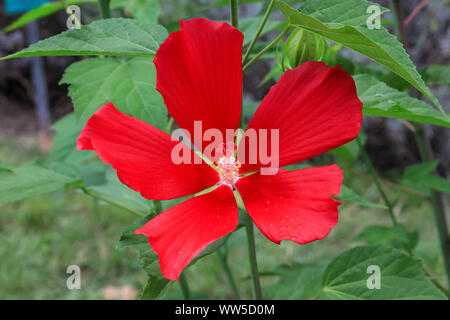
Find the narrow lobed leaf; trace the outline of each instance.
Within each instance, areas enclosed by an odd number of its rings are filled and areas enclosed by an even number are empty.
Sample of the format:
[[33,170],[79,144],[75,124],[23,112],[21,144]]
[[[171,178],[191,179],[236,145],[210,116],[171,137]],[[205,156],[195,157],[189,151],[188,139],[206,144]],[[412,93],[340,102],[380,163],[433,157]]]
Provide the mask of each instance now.
[[96,21],[88,25],[84,25],[79,29],[72,29],[46,39],[40,41],[18,52],[2,58],[0,60],[23,57],[38,56],[70,56],[93,55],[126,56],[130,56],[153,57],[161,44],[168,35],[167,30],[160,25],[150,23],[133,19],[114,18]]
[[[404,299],[413,300],[446,299],[440,290],[436,288],[424,271],[421,262],[397,249],[381,246],[359,246],[351,249],[343,253],[330,262],[324,274],[322,290],[320,294],[320,299],[343,300],[349,299],[368,300],[397,300]],[[379,288],[368,286],[373,284],[371,276],[376,277],[375,272],[379,269]]]
[[402,119],[447,127],[450,127],[450,119],[447,115],[436,110],[423,101],[410,97],[404,92],[388,87],[385,83],[374,78],[368,75],[356,75],[354,78],[356,84],[358,96],[363,104],[363,114],[367,115],[387,117]]
[[112,57],[108,58],[92,58],[77,62],[68,67],[60,83],[69,85],[69,95],[73,101],[75,114],[80,122],[84,123],[87,119],[105,103],[111,102],[121,111],[150,124],[162,130],[166,129],[168,118],[167,110],[162,98],[155,88],[156,84],[156,71],[151,59],[143,58],[134,58],[122,59]]
[[[369,29],[366,24],[371,15],[367,10],[368,7],[375,4],[364,0],[325,0],[321,1],[307,0],[298,11],[282,1],[278,1],[278,5],[281,11],[292,25],[306,29],[343,45],[372,59],[403,78],[423,93],[443,112],[438,100],[434,97],[429,89],[425,84],[400,42],[382,26],[380,29]],[[380,7],[380,14],[389,10]]]
[[23,200],[35,196],[57,191],[64,188],[71,183],[76,181],[78,177],[74,177],[72,172],[65,172],[66,174],[62,173],[62,167],[57,171],[45,168],[41,166],[32,164],[33,165],[26,165],[16,169],[9,168],[0,172],[0,203],[8,203]]

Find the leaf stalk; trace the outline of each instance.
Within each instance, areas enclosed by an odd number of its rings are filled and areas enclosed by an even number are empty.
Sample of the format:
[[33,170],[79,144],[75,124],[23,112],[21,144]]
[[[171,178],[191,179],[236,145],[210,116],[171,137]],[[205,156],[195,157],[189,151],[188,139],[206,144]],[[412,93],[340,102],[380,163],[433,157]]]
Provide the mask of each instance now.
[[248,47],[244,57],[243,60],[243,64],[245,64],[249,56],[259,37],[264,28],[265,25],[271,13],[275,3],[275,0],[271,0],[271,1],[260,24],[254,38],[252,40]]
[[134,214],[140,217],[144,217],[146,215],[143,213],[135,210],[131,208],[125,206],[105,197],[101,196],[96,193],[91,191],[82,185],[80,188],[85,194],[90,196],[96,199],[100,200],[117,207]]
[[359,135],[356,139],[360,149],[362,157],[372,176],[378,190],[378,191],[383,199],[383,200],[388,208],[388,211],[391,219],[395,227],[398,223],[393,212],[393,207],[385,192],[384,191],[379,178],[376,172],[368,155],[365,150],[364,146],[361,141]]
[[[433,212],[441,248],[447,277],[448,288],[450,292],[450,239],[448,231],[448,227],[445,210],[442,197],[440,193],[433,189],[430,189],[430,202],[433,209]],[[416,125],[415,134],[421,156],[423,161],[429,161],[433,160],[431,147],[427,138],[426,138],[423,125]]]
[[276,38],[258,53],[243,67],[243,71],[245,71],[256,61],[265,53],[269,50],[281,40],[284,36],[292,27],[293,26],[287,25],[283,30]]
[[180,289],[181,289],[184,300],[189,300],[191,299],[191,295],[189,286],[185,276],[183,272],[182,274],[181,272],[179,280]]
[[257,262],[255,242],[254,235],[253,223],[250,219],[250,222],[246,226],[246,230],[248,246],[248,254],[249,258],[251,275],[253,284],[254,294],[254,298],[257,300],[262,300],[263,296],[260,281],[258,267]]
[[240,300],[240,296],[238,288],[235,281],[230,267],[228,263],[228,251],[226,250],[218,249],[217,252],[219,259],[226,276],[231,288],[233,292],[234,297],[236,300]]
[[230,8],[231,24],[236,28],[238,28],[238,0],[230,0]]

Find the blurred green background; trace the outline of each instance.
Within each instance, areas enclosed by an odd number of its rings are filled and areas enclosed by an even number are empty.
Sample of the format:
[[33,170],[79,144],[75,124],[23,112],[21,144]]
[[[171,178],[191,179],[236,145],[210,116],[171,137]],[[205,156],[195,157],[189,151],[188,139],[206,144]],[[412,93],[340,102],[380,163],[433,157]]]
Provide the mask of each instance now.
[[[133,249],[114,249],[123,229],[137,219],[128,212],[94,200],[75,190],[69,192],[39,196],[22,202],[0,206],[0,299],[115,299],[136,298],[148,278],[138,265],[137,254]],[[257,231],[257,253],[266,297],[286,296],[294,293],[284,293],[276,283],[278,277],[267,272],[276,270],[282,265],[308,264],[325,262],[351,247],[360,244],[351,240],[368,225],[390,225],[387,211],[381,209],[364,207],[350,203],[340,206],[340,219],[337,225],[326,239],[301,246],[285,240],[280,246],[269,241]],[[414,253],[423,260],[427,271],[436,279],[445,283],[445,277],[431,209],[428,202],[414,195],[401,193],[395,207],[395,212],[402,212],[398,217],[399,222],[405,224],[409,230],[417,229],[420,234],[419,244]],[[185,271],[194,298],[232,298],[233,294],[226,279],[217,254],[213,253]],[[232,235],[227,244],[229,252],[229,263],[234,273],[242,297],[251,298],[251,287],[246,248],[245,230],[241,229]],[[40,155],[38,139],[31,137],[0,139],[0,158],[13,165],[23,164]],[[352,181],[346,180],[346,184],[361,193],[366,199],[381,204],[374,184],[355,177]],[[81,267],[81,290],[69,290],[66,286],[66,268],[73,264]],[[164,298],[182,298],[178,283],[173,283]],[[388,190],[392,196],[398,191],[393,188]]]
[[[124,228],[136,221],[136,217],[128,212],[95,200],[74,189],[65,192],[40,196],[13,204],[0,205],[0,299],[136,299],[148,279],[139,265],[137,252],[132,249],[114,249]],[[269,241],[256,229],[257,253],[265,298],[301,298],[301,292],[283,291],[283,284],[274,273],[283,269],[283,265],[290,266],[325,263],[351,247],[361,244],[352,240],[366,227],[373,224],[390,226],[387,210],[361,206],[348,202],[340,207],[340,220],[326,239],[301,246],[285,240],[280,246]],[[40,135],[36,124],[30,87],[29,64],[27,58],[0,63],[0,163],[19,166],[39,156],[46,157],[51,142]],[[413,193],[402,192],[395,186],[386,186],[389,196],[395,203],[394,211],[400,223],[405,224],[408,230],[418,230],[420,239],[413,253],[423,261],[426,271],[437,281],[445,284],[445,275],[430,203]],[[367,150],[378,170],[384,174],[400,174],[407,166],[420,161],[413,135],[398,120],[366,117]],[[411,25],[408,48],[413,60],[419,67],[433,63],[445,64],[450,58],[449,33],[448,10],[442,10],[444,2],[434,1]],[[218,254],[214,253],[186,270],[193,297],[213,299],[234,298],[220,263]],[[170,30],[175,29],[180,18],[203,17],[218,20],[228,20],[228,7],[210,9],[211,1],[163,1],[160,22]],[[70,57],[46,57],[46,65],[52,121],[72,111],[71,101],[67,96],[67,88],[58,84],[65,68],[80,58]],[[227,241],[228,261],[233,272],[242,298],[252,298],[244,230],[240,229]],[[264,60],[257,63],[245,74],[244,98],[259,102],[273,83],[272,81],[260,86],[260,82],[273,65],[273,61]],[[442,128],[432,127],[431,132],[432,143],[445,175],[450,167],[449,154],[449,132]],[[365,176],[347,174],[344,183],[368,200],[378,204],[383,204],[374,184]],[[22,29],[0,36],[0,56],[17,51],[26,46]],[[42,39],[64,30],[67,14],[61,13],[39,21]],[[68,290],[66,268],[70,265],[78,265],[81,269],[81,290]],[[259,3],[251,3],[241,7],[241,15],[252,17],[262,10]],[[447,109],[450,93],[447,87],[439,87],[434,92]],[[178,283],[173,282],[164,298],[182,298]],[[86,24],[98,16],[96,5],[86,7],[84,18]],[[18,16],[5,16],[0,5],[0,29],[12,22]],[[421,1],[408,0],[409,5],[404,7],[405,15]],[[355,172],[366,172],[363,163],[358,162],[352,165]],[[317,159],[317,164],[334,162],[330,155]],[[264,36],[264,40],[272,39],[273,33]],[[376,1],[386,7],[388,1]]]

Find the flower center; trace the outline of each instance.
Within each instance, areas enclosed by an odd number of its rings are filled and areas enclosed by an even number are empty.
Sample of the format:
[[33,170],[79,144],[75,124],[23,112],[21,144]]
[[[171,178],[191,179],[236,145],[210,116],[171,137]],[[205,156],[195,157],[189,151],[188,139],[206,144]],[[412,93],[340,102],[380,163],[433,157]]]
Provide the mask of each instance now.
[[219,159],[217,163],[217,170],[219,174],[221,182],[231,186],[238,180],[239,172],[239,168],[241,167],[241,163],[235,159],[234,155],[234,151],[235,147],[233,143],[228,143],[226,147],[223,146],[222,150],[217,149],[216,152],[220,152],[222,155]]
[[239,173],[239,169],[241,166],[240,162],[235,159],[234,156],[226,157],[228,156],[222,156],[219,160],[217,164],[217,170],[219,173],[220,179],[222,183],[225,183],[229,185],[232,185],[237,181]]

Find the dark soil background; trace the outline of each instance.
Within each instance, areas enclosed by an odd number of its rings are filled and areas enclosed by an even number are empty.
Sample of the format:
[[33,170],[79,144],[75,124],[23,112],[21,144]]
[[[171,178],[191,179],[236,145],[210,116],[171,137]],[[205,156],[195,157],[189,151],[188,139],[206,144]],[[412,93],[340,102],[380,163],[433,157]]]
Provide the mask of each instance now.
[[[17,136],[33,136],[39,134],[34,108],[30,71],[30,58],[0,61],[0,137]],[[433,0],[419,13],[405,29],[406,35],[406,46],[415,64],[419,67],[435,64],[450,65],[450,6],[448,0]],[[365,117],[364,129],[368,137],[367,150],[379,170],[384,171],[394,170],[401,171],[406,166],[419,162],[420,158],[413,134],[400,121],[392,119]],[[67,94],[67,87],[58,84],[66,67],[81,58],[73,57],[44,57],[45,64],[52,121],[56,120],[73,109]],[[427,126],[426,133],[430,137],[435,157],[441,160],[440,171],[443,176],[450,174],[450,130],[439,127]],[[270,67],[270,61],[260,61],[245,74],[245,95],[260,101],[273,82],[258,88],[258,84]],[[0,56],[4,56],[26,47],[27,39],[23,28],[6,34],[0,34]],[[66,29],[67,14],[62,11],[39,21],[41,39],[54,35]],[[439,86],[431,88],[448,113],[450,93],[448,87]],[[20,15],[9,16],[4,13],[3,2],[0,2],[0,30],[14,21]],[[259,11],[261,3],[254,3],[241,6],[240,16],[253,15]],[[406,18],[421,0],[404,0],[401,10],[402,14]],[[208,11],[207,16],[219,19],[228,18],[228,7],[223,7]],[[95,16],[97,7],[88,6],[88,12],[82,11],[84,24]],[[189,3],[194,9],[191,15],[195,15],[195,5],[206,1],[193,1]],[[374,1],[388,8],[388,1]],[[355,54],[360,61],[368,61]],[[164,1],[164,5],[170,5],[170,1]],[[195,16],[206,16],[203,12]],[[174,20],[181,18],[177,15]],[[166,16],[171,14],[166,12]]]

